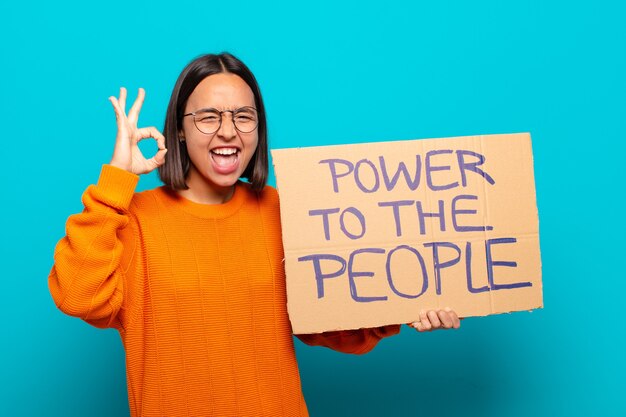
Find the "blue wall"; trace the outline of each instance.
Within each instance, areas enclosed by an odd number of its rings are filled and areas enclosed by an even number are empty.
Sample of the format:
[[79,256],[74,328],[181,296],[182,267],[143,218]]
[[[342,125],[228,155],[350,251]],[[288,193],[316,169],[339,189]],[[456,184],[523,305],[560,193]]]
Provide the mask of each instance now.
[[[257,73],[268,107],[271,146],[275,148],[355,142],[528,131],[532,132],[541,235],[545,310],[464,320],[460,331],[419,334],[407,328],[366,356],[354,357],[297,344],[305,393],[312,416],[555,416],[626,416],[623,294],[626,284],[623,265],[626,233],[623,217],[626,137],[626,9],[617,1],[409,1],[403,2],[317,1],[275,7],[259,2],[125,2],[34,1],[1,3],[0,16],[2,154],[2,319],[0,416],[122,416],[128,414],[122,347],[117,332],[97,330],[58,312],[46,290],[55,242],[63,235],[66,216],[81,210],[80,195],[87,185],[96,181],[101,164],[110,160],[115,136],[114,115],[107,98],[124,85],[134,92],[140,85],[148,91],[140,122],[161,127],[168,97],[178,73],[189,60],[202,53],[228,50],[239,56]],[[155,175],[141,180],[140,189],[158,185]]]

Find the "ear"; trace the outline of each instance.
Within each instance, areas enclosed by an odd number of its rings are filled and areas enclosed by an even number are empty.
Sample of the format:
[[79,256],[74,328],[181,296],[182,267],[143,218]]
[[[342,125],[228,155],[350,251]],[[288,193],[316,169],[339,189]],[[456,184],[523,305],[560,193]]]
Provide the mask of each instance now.
[[181,143],[185,142],[186,138],[185,139],[184,131],[179,131],[178,134],[178,139],[180,143]]

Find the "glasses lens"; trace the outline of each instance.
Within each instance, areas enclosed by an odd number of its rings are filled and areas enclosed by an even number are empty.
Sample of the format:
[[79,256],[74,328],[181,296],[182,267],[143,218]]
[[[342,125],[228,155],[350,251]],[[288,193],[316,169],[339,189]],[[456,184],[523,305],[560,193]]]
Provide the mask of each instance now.
[[215,111],[201,111],[194,116],[194,120],[195,124],[199,131],[206,134],[210,134],[215,132],[219,129],[220,125],[220,114]]
[[231,113],[233,118],[233,122],[236,129],[243,133],[248,133],[253,131],[258,125],[258,118],[256,110],[252,107],[244,107],[233,111],[228,111],[220,112],[216,110],[203,110],[196,113],[194,117],[194,123],[199,131],[206,134],[212,134],[219,130],[222,120],[222,112]]
[[258,119],[257,114],[255,109],[250,107],[245,107],[238,109],[234,112],[233,117],[234,122],[236,129],[243,133],[247,133],[251,132],[256,128],[258,123]]

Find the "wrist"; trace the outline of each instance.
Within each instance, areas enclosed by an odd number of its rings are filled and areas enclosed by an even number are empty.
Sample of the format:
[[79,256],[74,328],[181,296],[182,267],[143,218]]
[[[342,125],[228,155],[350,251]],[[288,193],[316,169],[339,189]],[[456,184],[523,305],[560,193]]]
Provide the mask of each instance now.
[[132,172],[132,168],[131,164],[121,162],[114,157],[113,157],[109,163],[108,165],[110,165],[117,168],[135,174]]

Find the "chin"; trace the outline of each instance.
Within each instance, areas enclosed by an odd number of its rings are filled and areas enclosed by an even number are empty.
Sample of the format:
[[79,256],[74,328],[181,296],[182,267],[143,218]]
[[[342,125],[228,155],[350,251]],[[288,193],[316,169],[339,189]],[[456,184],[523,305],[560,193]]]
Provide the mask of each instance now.
[[212,177],[206,178],[210,181],[209,182],[220,188],[226,188],[231,187],[235,185],[239,179],[239,176],[234,176],[230,177],[230,176],[226,178],[223,177],[219,178],[210,178]]

